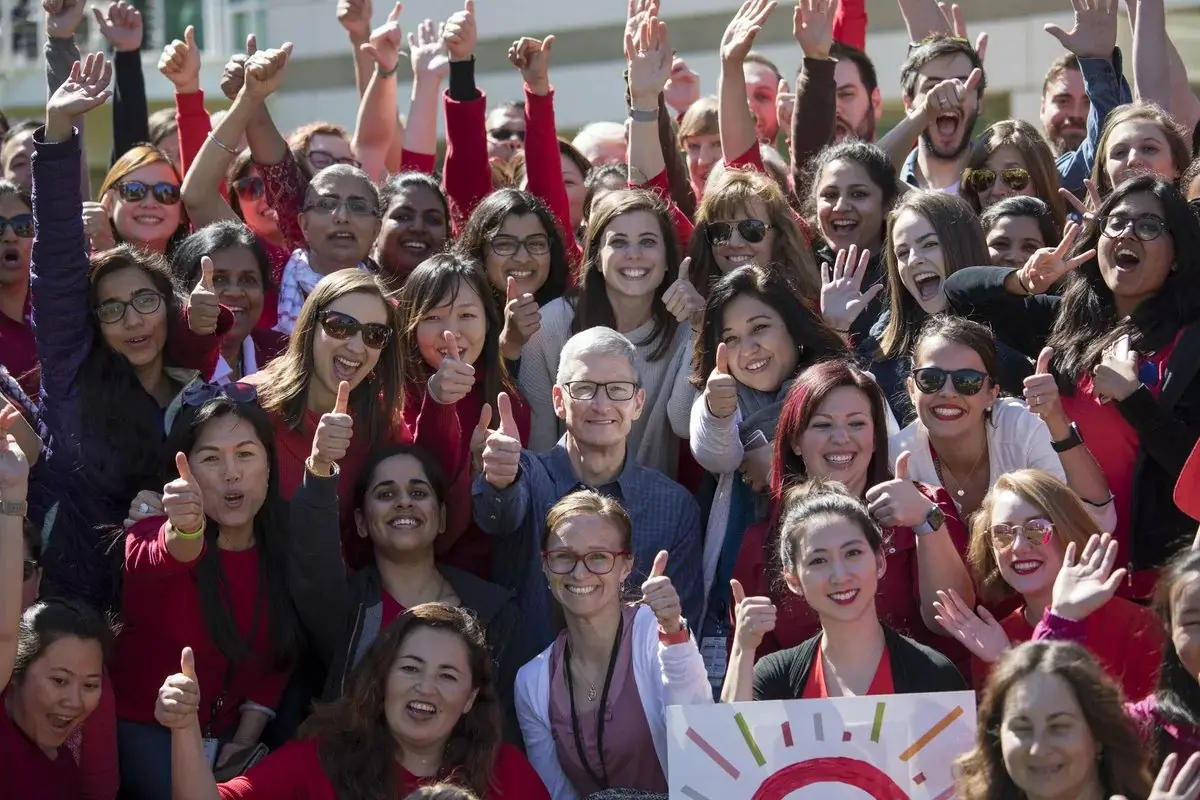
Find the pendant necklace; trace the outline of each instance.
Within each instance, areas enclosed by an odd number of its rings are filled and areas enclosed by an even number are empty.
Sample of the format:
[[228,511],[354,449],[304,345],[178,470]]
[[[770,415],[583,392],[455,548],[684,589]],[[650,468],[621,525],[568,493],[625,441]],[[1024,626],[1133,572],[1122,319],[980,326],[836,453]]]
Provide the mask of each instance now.
[[[955,491],[958,498],[963,498],[965,495],[965,484],[952,474],[935,452],[934,454],[935,468],[942,480],[942,484],[945,485],[945,476],[952,478],[958,487]],[[983,455],[986,451],[986,447],[979,455],[976,461],[967,476],[967,483],[971,480],[982,459]]]

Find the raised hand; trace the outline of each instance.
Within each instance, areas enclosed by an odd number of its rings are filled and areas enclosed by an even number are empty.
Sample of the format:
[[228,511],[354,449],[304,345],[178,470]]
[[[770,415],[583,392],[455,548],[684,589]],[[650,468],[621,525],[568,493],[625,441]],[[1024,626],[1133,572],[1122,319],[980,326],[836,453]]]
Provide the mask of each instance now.
[[660,551],[656,557],[649,576],[642,586],[643,601],[655,614],[661,630],[668,634],[676,633],[683,629],[682,607],[679,596],[669,577],[665,575],[669,555],[667,551]]
[[974,613],[957,592],[952,589],[948,592],[937,590],[938,600],[933,602],[936,621],[952,636],[956,638],[979,659],[987,663],[995,663],[1010,646],[1009,638],[1001,625],[984,606],[979,605],[978,614]]
[[776,121],[779,127],[783,131],[790,141],[793,118],[796,100],[796,94],[792,92],[786,80],[780,79],[777,86],[776,105]]
[[664,99],[667,105],[678,114],[682,114],[701,98],[700,76],[692,70],[683,58],[675,55],[672,62],[669,80],[664,88]]
[[157,722],[164,727],[171,729],[185,729],[194,724],[198,724],[198,714],[201,696],[195,670],[194,655],[191,647],[184,647],[181,654],[181,668],[179,673],[168,676],[158,693],[154,715]]
[[627,19],[624,34],[626,46],[624,55],[628,61],[632,55],[629,45],[630,41],[636,38],[643,22],[651,17],[658,18],[660,9],[660,0],[628,0],[627,7]]
[[436,402],[443,405],[452,405],[467,396],[475,385],[475,368],[461,360],[461,354],[455,335],[448,330],[443,333],[445,348],[445,353],[438,371],[427,382],[427,391]]
[[848,250],[839,250],[832,268],[825,262],[821,268],[822,288],[820,298],[820,305],[822,316],[827,325],[839,333],[848,333],[852,324],[865,309],[885,288],[881,282],[862,292],[862,283],[868,269],[871,253],[865,249],[860,254],[856,245],[851,245]]
[[371,36],[371,21],[373,12],[371,0],[339,0],[337,7],[337,20],[348,33],[352,41],[364,42]]
[[[1200,796],[1200,753],[1192,753],[1176,775],[1180,759],[1178,753],[1170,753],[1165,758],[1147,800],[1197,800]],[[1109,800],[1127,800],[1123,795],[1115,795]]]
[[45,22],[47,35],[52,38],[63,38],[70,39],[74,37],[77,28],[82,20],[86,7],[85,0],[42,0],[42,6],[45,13]]
[[508,487],[518,478],[521,449],[520,433],[513,415],[511,401],[507,393],[502,392],[498,394],[497,403],[500,415],[500,427],[488,434],[482,455],[482,460],[484,479],[496,489],[502,490]]
[[153,517],[160,517],[166,514],[163,505],[163,497],[161,493],[148,490],[140,490],[131,503],[127,518],[123,521],[123,528],[128,529],[141,520]]
[[106,102],[112,93],[108,88],[112,75],[112,65],[106,59],[103,53],[90,53],[82,61],[74,64],[67,79],[46,102],[46,136],[48,141],[63,141],[70,138],[75,119]]
[[203,531],[206,525],[202,490],[192,473],[187,457],[184,453],[178,452],[175,459],[179,478],[168,483],[164,487],[162,505],[172,527],[181,534],[192,535]]
[[662,299],[667,311],[673,315],[678,322],[691,321],[695,328],[699,327],[706,304],[704,299],[694,286],[690,272],[692,261],[690,257],[685,257],[679,266],[676,280],[668,288],[664,293]]
[[920,491],[910,476],[908,466],[911,455],[907,450],[897,456],[894,478],[869,488],[865,495],[871,515],[881,527],[911,527],[925,521],[935,504]]
[[109,3],[105,13],[98,7],[92,8],[99,31],[112,46],[116,52],[130,52],[140,50],[143,39],[143,17],[137,7],[122,0]]
[[235,100],[242,89],[245,79],[245,66],[249,59],[257,53],[257,40],[255,34],[248,34],[246,42],[245,53],[233,55],[223,69],[221,80],[221,91],[231,101]]
[[394,72],[400,60],[400,49],[404,39],[400,26],[399,19],[402,9],[402,3],[396,2],[385,23],[371,31],[368,42],[359,45],[360,50],[372,56],[381,72]]
[[188,26],[185,31],[185,37],[183,41],[177,39],[166,45],[158,62],[158,69],[175,86],[177,94],[191,94],[200,90],[200,81],[201,57],[200,50],[195,40],[195,30],[193,26]]
[[644,110],[657,109],[658,97],[664,90],[671,75],[672,52],[666,24],[652,16],[642,16],[640,25],[632,36],[627,33],[625,47],[629,72],[628,81],[633,104],[643,106]]
[[213,281],[214,265],[210,257],[204,255],[201,259],[201,277],[189,295],[187,303],[187,319],[190,331],[199,335],[210,335],[216,331],[220,313],[220,306]]
[[6,501],[22,501],[26,499],[29,473],[30,468],[25,454],[14,436],[9,432],[13,425],[21,420],[21,414],[13,404],[6,404],[0,412],[0,498]]
[[540,328],[541,324],[540,308],[533,293],[520,293],[517,287],[516,280],[510,276],[507,280],[506,289],[506,302],[504,312],[504,325],[500,339],[505,357],[514,360],[520,357],[521,349]]
[[107,211],[102,204],[94,201],[83,201],[82,206],[82,213],[85,232],[89,238],[92,251],[98,252],[112,248],[116,246],[111,220]]
[[777,608],[768,596],[746,596],[744,589],[737,579],[730,579],[731,592],[735,613],[734,647],[745,653],[754,653],[762,642],[764,636],[775,629],[777,617]]
[[[955,4],[949,6],[944,2],[939,2],[938,6],[946,25],[946,30],[952,32],[954,36],[970,42],[969,34],[963,13],[959,5]],[[988,42],[988,36],[987,32],[981,32],[975,40],[975,49],[981,62],[985,60]]]
[[469,445],[470,463],[472,476],[481,473],[483,469],[482,455],[488,438],[491,432],[490,428],[493,416],[490,404],[484,403],[481,410],[479,421],[473,430]]
[[1029,408],[1048,423],[1065,420],[1067,416],[1062,404],[1057,382],[1051,372],[1053,349],[1045,346],[1040,353],[1036,363],[1035,374],[1025,378],[1023,393]]
[[445,23],[438,24],[427,18],[418,27],[416,33],[409,33],[408,37],[413,73],[418,79],[427,78],[439,81],[449,78],[449,59],[443,39]]
[[755,38],[778,3],[773,0],[745,0],[723,34],[719,52],[723,64],[732,65],[740,65],[752,48]]
[[1133,349],[1128,335],[1124,335],[1110,348],[1106,350],[1100,362],[1092,369],[1093,385],[1095,392],[1103,398],[1120,401],[1126,399],[1140,387],[1141,383],[1138,370],[1138,355]]
[[292,50],[292,45],[289,41],[280,47],[257,52],[248,59],[245,66],[245,85],[243,90],[252,98],[261,102],[281,87]]
[[524,82],[535,95],[544,95],[549,92],[550,84],[548,73],[554,36],[550,35],[543,40],[523,36],[509,47],[508,56],[510,63],[521,72]]
[[1055,580],[1052,592],[1051,612],[1057,616],[1072,620],[1081,621],[1109,601],[1115,594],[1127,572],[1125,568],[1113,569],[1117,559],[1118,543],[1108,534],[1090,536],[1081,555],[1076,561],[1077,547],[1074,542],[1069,543],[1064,554],[1063,564]]
[[838,0],[798,0],[793,15],[793,34],[803,53],[806,58],[825,60],[829,58],[834,41],[833,30],[833,23],[838,7]]
[[1099,58],[1110,59],[1116,45],[1118,29],[1118,0],[1072,0],[1071,4],[1074,14],[1072,30],[1068,32],[1054,24],[1046,24],[1043,29],[1058,40],[1064,48],[1070,51],[1080,58]]
[[968,98],[975,94],[983,78],[982,70],[975,68],[965,81],[955,78],[941,81],[926,93],[921,101],[921,110],[928,122],[933,123],[939,114],[963,108]]
[[714,417],[727,418],[733,415],[738,407],[737,382],[729,371],[728,362],[727,345],[721,341],[717,346],[715,357],[715,365],[705,385],[705,401],[709,411]]
[[1077,223],[1067,222],[1062,239],[1056,247],[1047,247],[1037,250],[1016,273],[1022,290],[1030,294],[1040,294],[1046,292],[1064,275],[1094,257],[1097,253],[1094,248],[1068,259],[1068,255],[1081,228]]
[[1102,201],[1097,185],[1089,178],[1085,178],[1083,182],[1087,195],[1087,200],[1086,204],[1078,198],[1072,192],[1065,188],[1059,188],[1058,193],[1080,216],[1083,221],[1090,221],[1094,216],[1094,210],[1099,209]]
[[468,61],[472,58],[477,42],[477,30],[474,0],[465,0],[464,9],[451,15],[445,24],[443,31],[443,38],[451,61]]
[[353,420],[348,411],[350,384],[346,381],[340,381],[334,408],[331,412],[322,415],[316,429],[308,466],[314,473],[323,476],[331,476],[334,465],[345,457],[353,438]]

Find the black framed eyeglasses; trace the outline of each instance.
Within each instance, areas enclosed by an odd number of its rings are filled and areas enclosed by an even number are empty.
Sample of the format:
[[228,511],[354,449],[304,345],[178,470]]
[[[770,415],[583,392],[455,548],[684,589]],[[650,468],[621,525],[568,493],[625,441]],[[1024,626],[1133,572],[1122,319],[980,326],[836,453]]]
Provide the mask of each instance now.
[[926,367],[913,370],[912,375],[916,387],[924,394],[934,394],[941,391],[945,384],[948,377],[951,381],[954,389],[958,394],[965,396],[973,396],[982,390],[988,377],[987,373],[977,370],[970,369],[946,370],[935,367]]
[[707,223],[705,227],[705,235],[710,245],[716,246],[730,242],[735,227],[743,240],[752,245],[763,241],[767,232],[772,226],[762,220],[754,219],[745,219],[733,222],[727,221],[716,221]]
[[573,381],[562,384],[572,399],[580,401],[589,401],[595,398],[602,387],[608,398],[616,403],[631,400],[634,396],[638,387],[637,382],[625,381],[602,382],[586,381]]
[[1166,225],[1164,221],[1154,216],[1145,216],[1134,218],[1127,217],[1123,215],[1111,214],[1102,220],[1102,234],[1108,238],[1117,238],[1122,236],[1132,227],[1134,236],[1142,242],[1148,242],[1158,238],[1164,232]]
[[337,157],[328,151],[320,150],[309,150],[307,156],[309,161],[313,167],[319,170],[332,166],[335,164],[348,165],[361,169],[361,162],[353,157]]
[[393,331],[391,327],[381,323],[361,323],[354,316],[331,310],[323,310],[318,313],[318,320],[326,334],[336,339],[343,340],[351,339],[355,334],[361,332],[364,345],[375,350],[380,350],[387,345],[392,336]]
[[1022,525],[997,524],[990,527],[989,532],[993,542],[998,548],[1009,548],[1015,541],[1017,534],[1021,533],[1029,543],[1038,546],[1046,544],[1054,533],[1054,527],[1051,521],[1039,518],[1030,520]]
[[526,134],[524,130],[511,128],[497,128],[488,130],[487,134],[489,138],[497,142],[507,142],[515,139],[520,142],[524,142]]
[[219,399],[225,399],[238,404],[254,403],[257,399],[257,389],[253,384],[242,382],[233,382],[223,385],[208,383],[197,383],[190,385],[183,391],[181,399],[185,405],[193,407],[201,406],[212,400]]
[[233,181],[232,188],[241,200],[257,200],[261,198],[265,195],[265,182],[260,176],[249,176]]
[[119,322],[125,317],[127,309],[131,307],[140,315],[149,315],[158,311],[162,305],[163,297],[160,293],[151,289],[142,289],[135,293],[128,301],[114,299],[105,301],[99,304],[93,309],[98,320],[104,324],[113,324]]
[[964,186],[977,194],[990,190],[998,179],[1014,192],[1021,192],[1029,185],[1031,178],[1030,174],[1026,169],[1020,168],[1007,169],[999,172],[989,169],[969,169],[964,172],[963,181]]
[[552,549],[543,551],[543,562],[549,571],[558,575],[568,575],[575,571],[577,564],[582,562],[587,570],[594,575],[605,575],[611,573],[615,566],[618,557],[629,555],[628,551],[592,551],[582,554],[566,549]]
[[126,202],[135,203],[141,202],[148,194],[152,194],[155,200],[162,205],[174,205],[180,202],[180,186],[166,182],[150,184],[139,181],[125,181],[116,184],[116,188],[121,199]]
[[22,563],[22,579],[24,583],[32,579],[36,573],[39,566],[37,561],[32,559],[24,559]]
[[331,216],[344,208],[351,216],[379,216],[378,208],[370,200],[360,197],[352,197],[344,199],[338,197],[321,195],[316,197],[302,208],[303,212],[316,211],[325,215]]
[[535,234],[524,239],[506,235],[495,236],[489,241],[489,245],[495,254],[501,256],[513,256],[523,247],[529,255],[544,255],[550,251],[550,240],[546,234]]
[[35,234],[35,228],[33,215],[28,213],[22,213],[9,218],[0,217],[0,236],[2,236],[4,231],[9,227],[11,227],[15,235],[21,238],[33,238]]

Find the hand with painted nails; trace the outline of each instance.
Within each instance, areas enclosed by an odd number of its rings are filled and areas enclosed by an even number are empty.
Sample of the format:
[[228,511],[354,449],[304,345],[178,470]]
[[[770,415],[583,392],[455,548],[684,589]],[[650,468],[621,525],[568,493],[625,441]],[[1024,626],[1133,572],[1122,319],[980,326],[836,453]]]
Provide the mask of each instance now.
[[1033,295],[1045,293],[1067,273],[1085,263],[1097,254],[1094,248],[1074,256],[1068,256],[1081,229],[1077,223],[1067,222],[1061,242],[1056,246],[1042,248],[1033,253],[1023,266],[1014,272],[1017,294]]

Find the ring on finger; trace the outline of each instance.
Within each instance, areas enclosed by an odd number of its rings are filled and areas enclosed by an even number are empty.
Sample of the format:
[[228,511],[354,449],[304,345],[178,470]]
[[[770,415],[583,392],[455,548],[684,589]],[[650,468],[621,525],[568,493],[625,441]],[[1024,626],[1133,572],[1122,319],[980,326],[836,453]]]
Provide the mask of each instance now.
[[139,506],[139,512],[143,514],[147,514],[149,510],[149,505],[143,501]]

